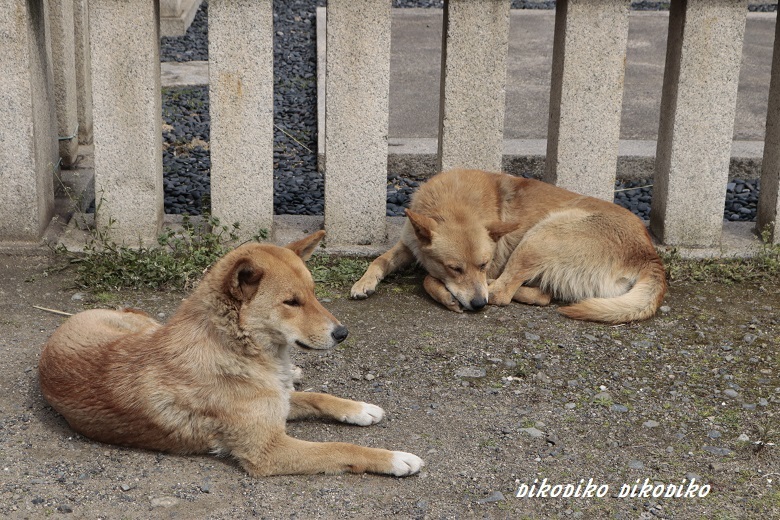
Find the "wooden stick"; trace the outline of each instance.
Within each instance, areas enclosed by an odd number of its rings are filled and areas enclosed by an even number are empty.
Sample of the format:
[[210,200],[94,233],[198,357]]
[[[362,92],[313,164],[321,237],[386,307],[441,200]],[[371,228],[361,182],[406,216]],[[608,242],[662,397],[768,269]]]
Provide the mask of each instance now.
[[71,316],[74,314],[68,312],[51,309],[35,305],[33,305],[33,308],[63,316]]

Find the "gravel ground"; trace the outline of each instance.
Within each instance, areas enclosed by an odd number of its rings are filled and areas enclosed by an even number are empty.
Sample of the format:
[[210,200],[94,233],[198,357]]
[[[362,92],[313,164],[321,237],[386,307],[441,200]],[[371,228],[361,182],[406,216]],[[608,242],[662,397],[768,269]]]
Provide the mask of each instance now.
[[[274,139],[274,214],[322,215],[324,207],[324,184],[322,174],[317,171],[316,72],[316,38],[315,7],[326,4],[323,0],[288,0],[274,3],[275,134]],[[210,179],[208,93],[207,87],[163,89],[164,149],[165,213],[197,215],[209,207]],[[176,38],[162,38],[161,53],[163,61],[208,60],[207,29],[208,4],[204,2],[186,36]],[[754,221],[759,187],[758,180],[737,179],[728,184],[723,218],[733,221]],[[616,183],[616,203],[648,220],[652,194],[651,179]],[[387,216],[401,216],[420,179],[410,179],[389,171],[387,188]],[[514,0],[511,7],[518,9],[553,9],[556,2]],[[423,7],[440,8],[443,1],[394,0],[394,7]],[[668,2],[632,2],[632,8],[639,10],[654,10],[668,8]],[[778,5],[750,3],[752,11],[775,11]]]
[[[339,347],[327,353],[294,353],[305,374],[301,387],[368,401],[386,408],[388,419],[370,429],[312,421],[290,424],[291,435],[308,440],[337,440],[414,452],[428,463],[420,475],[404,479],[356,475],[250,478],[231,460],[205,456],[175,456],[98,444],[73,433],[40,396],[36,369],[40,347],[63,319],[31,307],[35,305],[75,312],[94,305],[131,305],[168,318],[183,295],[178,292],[123,292],[91,296],[74,290],[72,273],[53,269],[47,257],[0,257],[0,516],[7,518],[141,519],[150,518],[384,518],[394,514],[404,518],[675,518],[767,519],[780,517],[777,407],[780,402],[780,362],[776,350],[780,336],[780,285],[673,284],[658,317],[643,323],[615,327],[576,322],[559,317],[553,309],[516,305],[457,316],[435,305],[422,292],[419,273],[393,280],[366,301],[350,301],[346,287],[323,292],[324,304],[350,328],[350,338]],[[602,497],[517,498],[517,491],[545,481],[549,486],[592,483],[610,487]],[[637,497],[646,481],[655,491],[681,485],[687,490],[692,480],[701,487],[693,498]]]

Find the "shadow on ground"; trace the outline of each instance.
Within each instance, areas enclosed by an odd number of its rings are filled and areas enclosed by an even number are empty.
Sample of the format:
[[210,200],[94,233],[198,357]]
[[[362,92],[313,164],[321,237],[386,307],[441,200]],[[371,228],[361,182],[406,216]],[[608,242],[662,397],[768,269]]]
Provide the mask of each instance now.
[[[64,318],[32,308],[36,305],[73,312],[97,305],[140,307],[165,320],[181,299],[182,293],[130,292],[91,295],[75,290],[71,271],[57,271],[48,257],[0,255],[0,514],[14,518],[38,518],[68,512],[71,518],[316,518],[362,518],[397,514],[410,518],[545,518],[767,518],[780,516],[779,421],[780,282],[767,285],[672,284],[663,312],[649,322],[615,327],[570,321],[549,309],[515,305],[460,316],[439,308],[422,293],[418,279],[384,284],[371,299],[360,302],[346,300],[346,288],[325,292],[326,306],[351,329],[349,340],[327,354],[295,352],[295,360],[305,370],[302,387],[376,403],[387,410],[387,420],[368,429],[314,421],[290,424],[291,434],[307,440],[338,440],[413,452],[427,460],[422,474],[406,479],[354,475],[251,478],[227,458],[174,456],[97,444],[73,433],[40,397],[36,371],[39,348]],[[604,496],[552,498],[549,493],[565,493],[591,480]],[[517,498],[518,487],[544,481],[551,486],[546,497]],[[636,496],[646,482],[653,489],[643,497]]]

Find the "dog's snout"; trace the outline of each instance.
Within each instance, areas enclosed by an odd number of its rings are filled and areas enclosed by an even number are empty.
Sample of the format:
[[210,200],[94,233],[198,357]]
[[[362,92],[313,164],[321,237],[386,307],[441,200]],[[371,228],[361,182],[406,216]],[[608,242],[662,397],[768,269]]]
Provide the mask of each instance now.
[[474,298],[470,301],[470,305],[473,310],[480,310],[486,306],[487,302],[486,298],[482,297],[483,296],[479,296]]
[[336,342],[340,343],[346,339],[348,335],[348,330],[344,325],[339,325],[332,333],[331,335]]

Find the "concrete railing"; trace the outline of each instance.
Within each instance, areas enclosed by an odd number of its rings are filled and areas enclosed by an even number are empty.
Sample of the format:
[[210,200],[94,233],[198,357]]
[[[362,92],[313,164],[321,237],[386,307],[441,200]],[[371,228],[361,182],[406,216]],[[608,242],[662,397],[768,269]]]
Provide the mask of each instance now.
[[[115,240],[152,242],[163,225],[163,206],[158,2],[145,0],[2,0],[0,26],[3,114],[7,115],[0,130],[0,185],[4,186],[0,215],[0,241],[39,239],[53,214],[53,173],[74,159],[76,137],[86,142],[94,134],[94,182],[98,208],[95,226],[110,230]],[[663,244],[708,249],[719,245],[723,231],[723,212],[736,105],[737,86],[748,0],[673,0],[671,9],[660,116],[650,228]],[[383,241],[388,228],[385,214],[391,14],[391,0],[328,0],[325,135],[326,178],[324,223],[330,244],[375,244]],[[273,37],[271,0],[211,0],[209,7],[209,49],[212,213],[225,222],[240,222],[245,229],[273,228]],[[611,201],[616,172],[630,0],[558,0],[556,12],[545,181]],[[502,157],[510,0],[451,0],[445,2],[438,157],[442,168],[461,166],[499,170]],[[776,37],[757,224],[762,229],[776,222],[780,208],[780,38]],[[780,232],[773,232],[771,241],[780,243]]]

